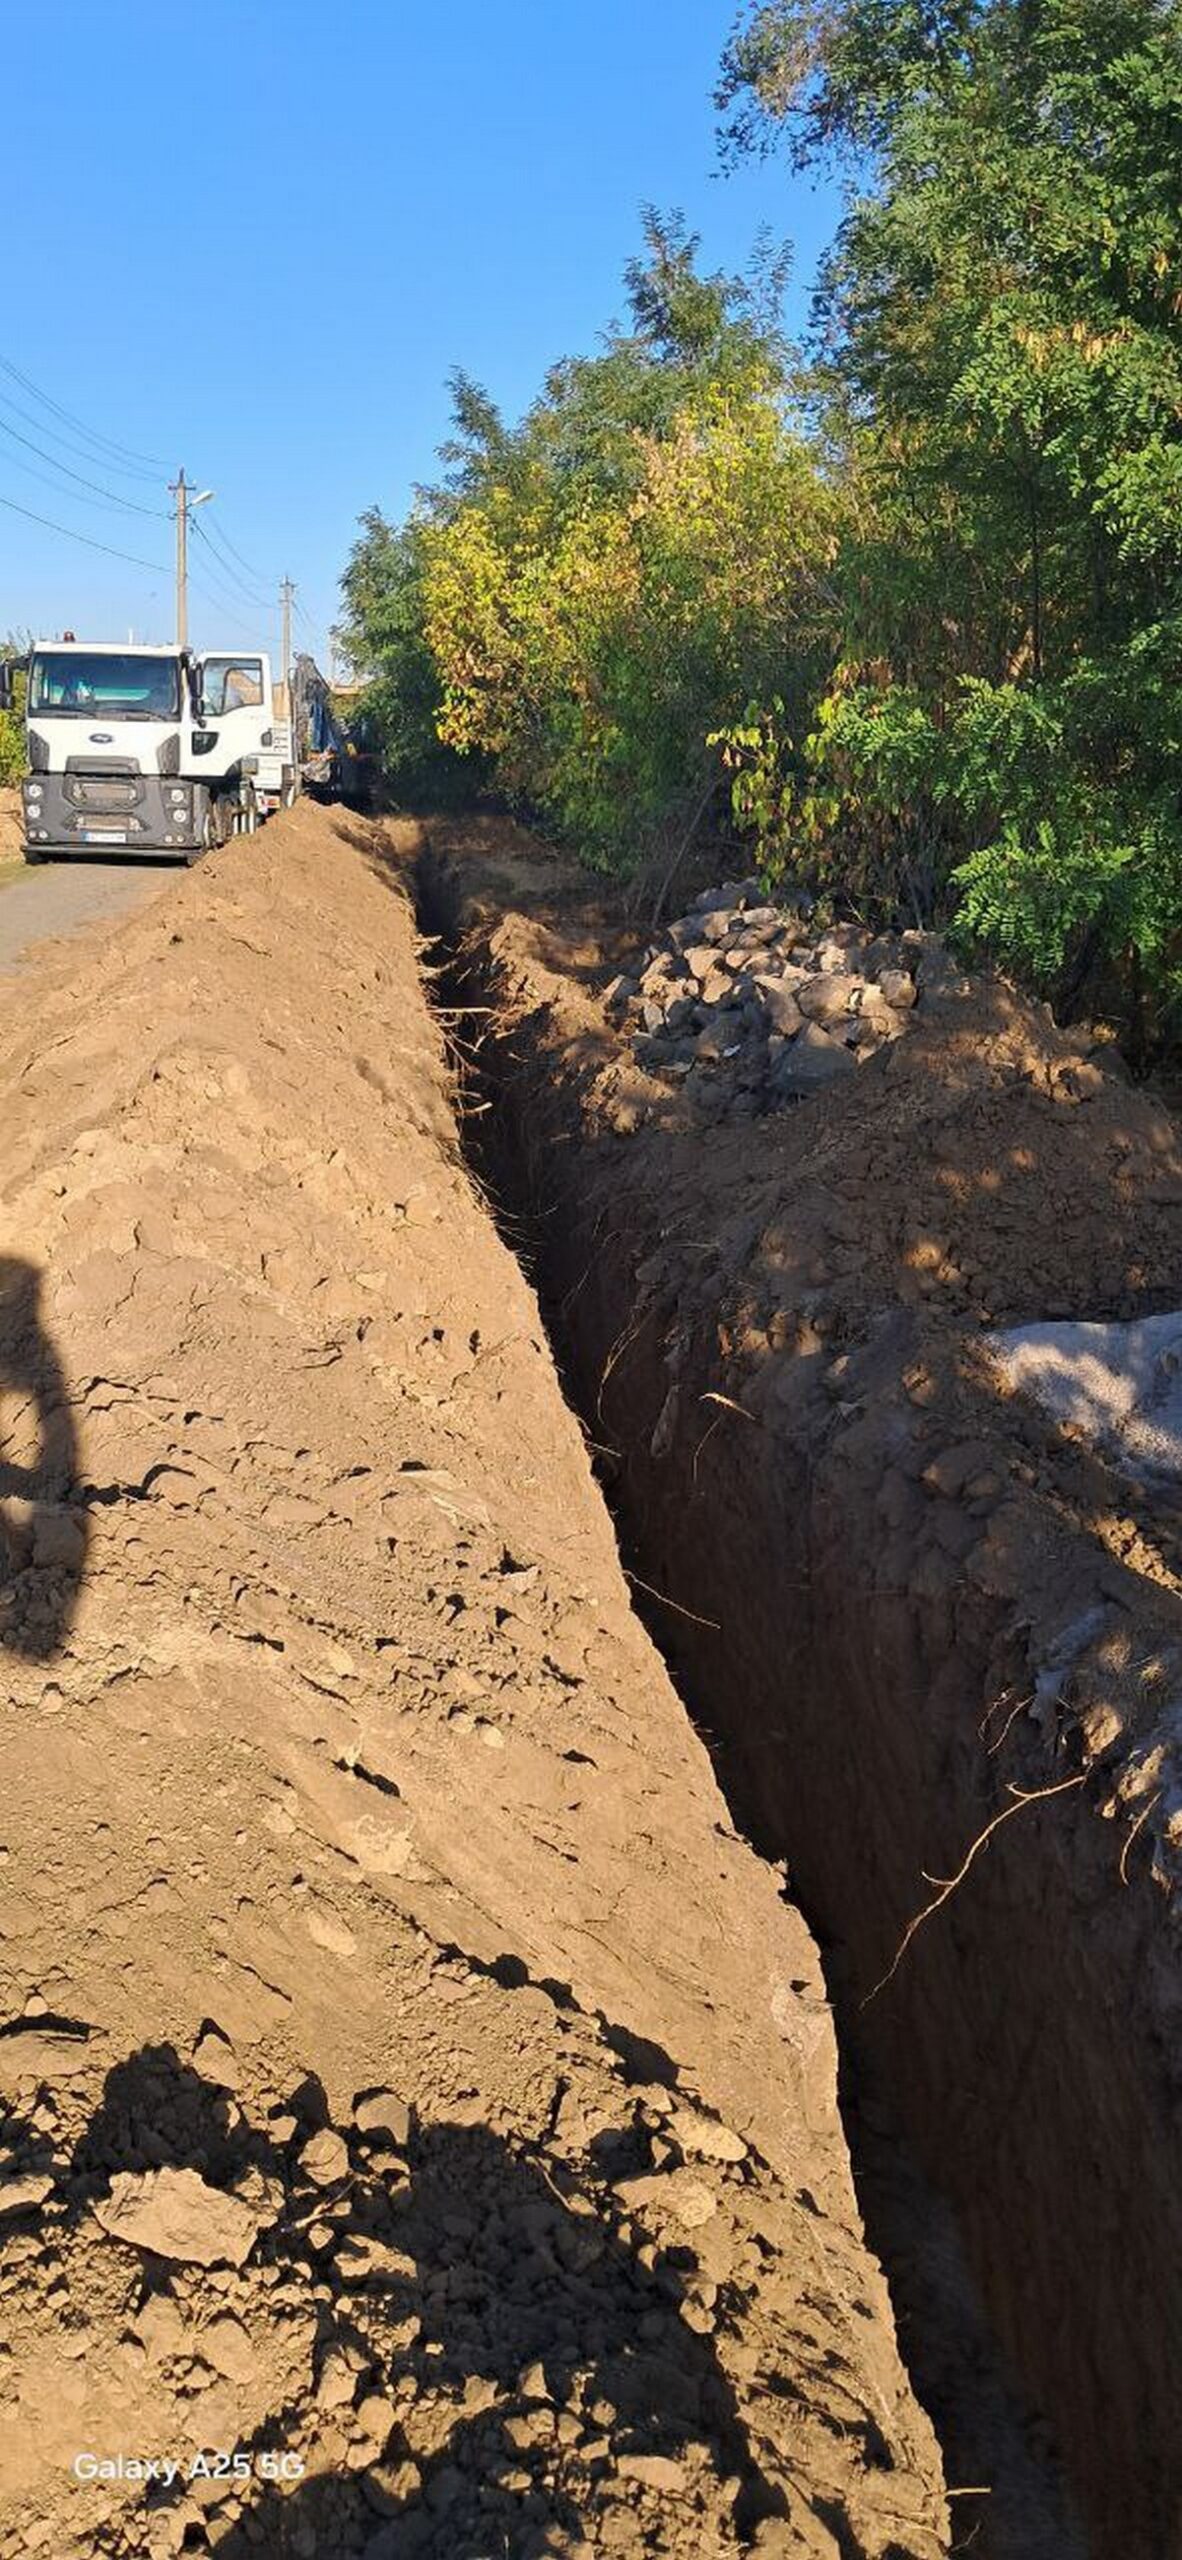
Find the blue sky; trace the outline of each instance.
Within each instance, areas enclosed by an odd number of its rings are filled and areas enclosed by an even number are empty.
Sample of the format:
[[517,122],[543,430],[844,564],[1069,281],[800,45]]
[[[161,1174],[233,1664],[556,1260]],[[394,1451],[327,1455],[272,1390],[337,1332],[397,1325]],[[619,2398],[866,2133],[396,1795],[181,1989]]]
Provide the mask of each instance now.
[[[94,444],[0,371],[0,496],[154,565],[142,569],[82,547],[0,506],[0,628],[75,629],[80,636],[170,638],[173,612],[168,483],[178,466],[217,495],[201,520],[230,561],[193,542],[192,632],[198,643],[277,642],[276,583],[288,571],[298,588],[297,639],[324,657],[339,576],[361,508],[375,501],[398,517],[448,429],[447,372],[461,364],[515,415],[556,356],[588,347],[622,307],[621,271],[638,244],[641,203],[681,207],[702,235],[708,265],[743,265],[761,223],[797,245],[792,318],[801,319],[816,255],[837,218],[833,191],[793,177],[782,162],[717,176],[711,92],[731,13],[729,0],[454,0],[442,13],[392,0],[258,0],[223,10],[166,9],[156,0],[106,0],[92,11],[73,1],[65,11],[16,10],[5,30],[5,197],[9,219],[0,355],[82,424],[124,450]],[[130,513],[98,501],[44,456],[153,513]]]

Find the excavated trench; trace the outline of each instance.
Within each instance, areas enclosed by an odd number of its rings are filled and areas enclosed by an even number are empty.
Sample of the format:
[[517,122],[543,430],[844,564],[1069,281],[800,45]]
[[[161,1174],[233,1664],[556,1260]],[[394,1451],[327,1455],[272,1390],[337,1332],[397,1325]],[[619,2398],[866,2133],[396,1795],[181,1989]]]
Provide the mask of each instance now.
[[[444,990],[479,1040],[475,1160],[530,1261],[570,1392],[608,1485],[639,1600],[718,1766],[735,1817],[786,1876],[822,1944],[843,2045],[846,2120],[868,2232],[889,2274],[904,2355],[941,2434],[963,2548],[986,2560],[1164,2560],[1182,2550],[1182,2443],[1171,2382],[1182,2340],[1182,2181],[1178,2176],[1177,1984],[1160,1831],[1139,1811],[1129,1769],[1163,1771],[1148,1725],[1182,1661],[1177,1579],[1136,1518],[1112,1533],[1112,1486],[1072,1458],[1057,1475],[1028,1420],[985,1408],[971,1362],[934,1338],[924,1309],[884,1302],[859,1324],[809,1230],[802,1315],[789,1249],[769,1252],[766,1135],[734,1130],[725,1177],[718,1135],[655,1125],[630,1149],[631,1117],[601,1112],[606,1041],[585,993],[603,953],[583,921],[501,917],[458,829],[419,863],[420,913],[445,962]],[[847,1230],[838,1151],[797,1168],[833,1196],[836,1274],[873,1262]],[[1131,1271],[1135,1290],[1165,1285],[1169,1220]],[[987,1850],[912,1939],[907,1927],[989,1830]],[[749,1326],[756,1264],[773,1304],[766,1344]],[[778,1167],[782,1237],[794,1223],[790,1168]],[[1081,1305],[1049,1270],[1056,1314]],[[998,1089],[1017,1074],[1011,1024]]]

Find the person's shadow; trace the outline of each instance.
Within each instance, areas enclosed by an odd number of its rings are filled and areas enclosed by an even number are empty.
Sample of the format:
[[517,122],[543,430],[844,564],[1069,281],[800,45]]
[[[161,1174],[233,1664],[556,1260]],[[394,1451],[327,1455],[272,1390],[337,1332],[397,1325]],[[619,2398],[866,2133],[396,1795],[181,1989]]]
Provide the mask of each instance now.
[[[694,2462],[730,2482],[736,2522],[751,2531],[761,2517],[783,2512],[782,2493],[764,2476],[712,2338],[689,2329],[681,2316],[694,2264],[693,2250],[660,2249],[647,2265],[618,2218],[578,2182],[561,2191],[539,2150],[510,2142],[489,2127],[440,2121],[418,2126],[411,2144],[409,2182],[392,2207],[376,2180],[354,2190],[352,2269],[334,2264],[335,2301],[322,2307],[317,2362],[343,2350],[353,2364],[356,2398],[371,2390],[388,2407],[368,2465],[283,2488],[256,2477],[242,2519],[212,2541],[219,2560],[364,2551],[368,2560],[528,2560],[578,2544],[621,2460],[662,2499],[679,2494],[691,2519]],[[255,2441],[281,2455],[287,2420],[278,2412]],[[432,2404],[425,2454],[420,2400]]]
[[[582,2172],[482,2123],[414,2123],[394,2176],[380,2137],[341,2125],[329,2185],[304,2162],[309,2140],[332,2130],[324,2087],[311,2076],[291,2095],[282,2131],[244,2111],[168,2045],[141,2048],[109,2071],[101,2099],[69,2158],[37,2157],[68,2197],[67,2234],[83,2233],[116,2172],[194,2167],[209,2185],[258,2197],[261,2231],[238,2287],[259,2293],[241,2312],[253,2329],[272,2290],[314,2315],[310,2368],[287,2402],[282,2384],[237,2444],[251,2474],[236,2491],[239,2513],[188,2524],[181,2546],[231,2560],[300,2560],[365,2552],[368,2560],[525,2560],[580,2540],[587,2521],[627,2483],[626,2495],[683,2501],[688,2523],[713,2475],[743,2536],[784,2510],[784,2495],[747,2431],[713,2339],[683,2320],[697,2261],[691,2246],[644,2249],[615,2198],[612,2180],[651,2168],[644,2129],[612,2135],[609,2154]],[[173,2291],[174,2268],[142,2250],[142,2298]],[[147,2515],[188,2503],[185,2481],[147,2491]],[[340,2461],[341,2429],[359,2409],[368,2443]],[[314,2450],[326,2414],[336,2442],[323,2469]],[[302,2480],[279,2467],[297,2445],[312,2467]]]
[[32,1660],[47,1661],[60,1649],[72,1622],[85,1567],[89,1530],[84,1510],[69,1505],[78,1465],[78,1443],[65,1375],[40,1313],[41,1275],[34,1265],[14,1255],[0,1255],[0,1646]]

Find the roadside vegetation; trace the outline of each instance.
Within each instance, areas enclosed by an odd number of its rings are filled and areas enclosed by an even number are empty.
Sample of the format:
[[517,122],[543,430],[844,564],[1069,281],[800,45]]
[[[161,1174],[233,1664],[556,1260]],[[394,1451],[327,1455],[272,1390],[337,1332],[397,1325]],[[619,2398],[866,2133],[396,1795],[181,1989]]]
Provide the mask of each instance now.
[[822,274],[807,353],[792,350],[779,330],[782,268],[766,250],[745,279],[703,275],[683,229],[652,214],[627,284],[628,317],[597,353],[560,364],[516,426],[461,376],[443,478],[399,529],[367,516],[345,577],[346,632],[397,788],[455,787],[462,772],[538,814],[601,868],[662,883],[720,818],[752,839],[767,877],[875,919],[952,923],[1069,1011],[1088,1006],[1119,1020],[1136,1064],[1152,1065],[1182,1034],[1182,19],[1177,0],[840,0],[765,0],[734,31],[719,80],[724,156],[784,150],[799,167],[837,159],[848,179],[846,213]]
[[[15,785],[20,781],[25,769],[23,720],[24,698],[24,677],[19,673],[16,678],[14,707],[11,712],[0,711],[0,787]],[[20,643],[0,641],[0,661],[20,655]]]

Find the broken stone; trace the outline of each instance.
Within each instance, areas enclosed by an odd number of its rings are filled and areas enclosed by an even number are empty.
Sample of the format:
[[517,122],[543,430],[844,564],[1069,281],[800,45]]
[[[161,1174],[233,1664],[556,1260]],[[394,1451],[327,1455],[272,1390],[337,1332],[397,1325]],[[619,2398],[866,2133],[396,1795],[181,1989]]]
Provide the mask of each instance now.
[[883,972],[878,982],[882,998],[895,1010],[905,1010],[914,1006],[917,992],[915,982],[906,970],[889,969]]
[[355,2384],[355,2375],[342,2350],[332,2347],[325,2356],[317,2383],[315,2396],[319,2407],[327,2409],[343,2407],[351,2403]]
[[52,2191],[52,2179],[46,2176],[29,2175],[5,2180],[0,2184],[0,2219],[7,2220],[17,2215],[35,2210],[44,2203]]
[[763,1010],[774,1030],[783,1037],[789,1038],[799,1031],[804,1017],[795,994],[781,981],[762,974],[755,978],[754,983],[758,990]]
[[668,2118],[668,2130],[683,2152],[695,2157],[729,2163],[738,2163],[746,2157],[747,2146],[739,2135],[724,2123],[688,2108],[677,2108]]
[[617,2184],[615,2192],[627,2213],[657,2212],[669,2216],[687,2229],[699,2227],[711,2218],[716,2210],[716,2198],[703,2182],[684,2170],[634,2178]]
[[235,2090],[239,2082],[239,2065],[230,2040],[213,2022],[208,2022],[202,2031],[193,2053],[194,2066],[203,2078],[226,2090]]
[[256,2215],[236,2197],[209,2186],[195,2170],[165,2168],[140,2174],[118,2173],[112,2180],[110,2194],[95,2205],[96,2220],[112,2238],[165,2259],[206,2266],[243,2264],[258,2237],[259,2225]]
[[666,2456],[647,2454],[622,2454],[617,2462],[620,2476],[660,2494],[674,2495],[685,2492],[688,2485],[686,2471],[682,2464]]
[[310,2139],[299,2156],[302,2169],[316,2186],[325,2187],[335,2184],[348,2174],[349,2164],[347,2147],[339,2134],[326,2127]]
[[804,1093],[824,1085],[843,1075],[857,1072],[856,1061],[845,1045],[816,1023],[807,1021],[798,1036],[783,1053],[775,1072],[776,1089],[786,1093]]
[[54,2082],[73,2077],[86,2070],[90,2030],[75,2032],[29,2026],[0,2036],[0,2091],[10,2095],[25,2081]]
[[390,2090],[382,2088],[359,2093],[353,2100],[353,2115],[359,2130],[367,2134],[383,2134],[397,2148],[403,2148],[409,2140],[411,2128],[411,2114],[407,2103]]
[[801,1013],[812,1022],[827,1025],[843,1022],[848,1018],[861,981],[843,971],[837,970],[807,979],[797,990],[797,999]]
[[381,2393],[369,2392],[362,2397],[356,2411],[358,2422],[367,2437],[380,2448],[385,2446],[397,2416],[393,2402]]

